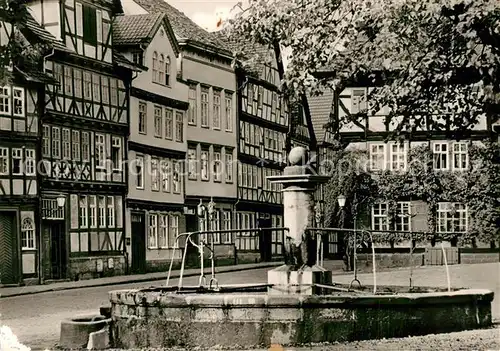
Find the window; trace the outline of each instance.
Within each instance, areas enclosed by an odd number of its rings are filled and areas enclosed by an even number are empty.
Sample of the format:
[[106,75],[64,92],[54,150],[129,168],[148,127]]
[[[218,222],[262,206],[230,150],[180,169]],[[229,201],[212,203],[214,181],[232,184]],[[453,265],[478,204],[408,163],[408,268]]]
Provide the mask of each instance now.
[[70,159],[71,155],[71,149],[70,130],[63,127],[62,132],[62,158],[65,159]]
[[181,163],[177,161],[174,163],[173,182],[173,192],[178,194],[181,193],[181,176],[180,178],[181,170]]
[[168,139],[172,140],[173,138],[173,111],[170,109],[165,109],[165,138]]
[[157,248],[158,246],[158,215],[156,214],[149,214],[149,231],[148,244],[148,248],[152,249],[153,248]]
[[[232,229],[231,222],[231,212],[229,211],[222,211],[223,215],[222,220],[222,230],[228,230]],[[221,233],[221,239],[222,243],[231,243],[231,233]]]
[[466,170],[468,167],[468,160],[467,143],[461,142],[460,143],[456,142],[458,143],[453,143],[453,168],[456,170]]
[[164,55],[162,54],[160,54],[159,58],[159,62],[158,67],[159,65],[159,71],[157,83],[164,84],[164,81],[163,81],[165,73],[164,70],[165,66],[164,65]]
[[162,160],[160,163],[161,178],[162,186],[162,191],[165,192],[170,192],[170,181],[171,165],[171,161],[167,160]]
[[171,63],[170,58],[168,55],[165,60],[165,73],[164,78],[165,76],[165,83],[168,87],[170,84],[170,75]]
[[24,166],[25,175],[30,176],[34,176],[36,173],[36,166],[35,150],[33,149],[26,149],[25,152],[25,168]]
[[78,131],[73,130],[72,133],[72,139],[71,143],[72,151],[72,156],[73,160],[79,161],[80,159],[80,132]]
[[218,91],[214,91],[213,104],[213,128],[216,129],[220,129],[221,127],[221,99],[220,92]]
[[366,97],[365,90],[363,89],[354,89],[352,90],[351,101],[351,112],[352,114],[356,114],[362,112],[366,110]]
[[96,168],[105,168],[106,155],[105,152],[105,136],[102,134],[95,134],[96,142],[95,141],[96,149],[97,163]]
[[214,152],[214,163],[213,167],[214,179],[215,182],[221,182],[222,176],[222,166],[221,153],[219,152]]
[[151,189],[154,191],[159,191],[160,185],[160,179],[158,165],[158,159],[151,158]]
[[378,204],[374,204],[372,208],[372,230],[379,231],[389,230],[388,229],[388,207],[387,203],[380,203]]
[[385,168],[385,144],[372,144],[370,147],[370,160],[371,170],[376,171],[384,170]]
[[138,65],[143,66],[143,52],[135,52],[132,54],[133,62]]
[[162,108],[158,106],[155,106],[154,109],[154,136],[160,138],[162,137]]
[[72,71],[71,67],[67,66],[65,66],[64,69],[64,91],[65,95],[70,96],[72,96],[73,92]]
[[117,80],[113,78],[110,79],[111,84],[110,85],[110,93],[111,97],[110,102],[111,100],[111,105],[115,106],[118,105],[118,93]]
[[213,217],[211,220],[210,230],[217,231],[216,233],[208,236],[208,240],[209,239],[213,238],[214,242],[214,243],[219,244],[221,239],[220,236],[221,236],[219,231],[221,230],[220,227],[221,223],[220,222],[220,211],[216,210],[215,209],[213,213]]
[[411,203],[409,202],[398,202],[397,205],[397,216],[395,220],[395,230],[409,232],[411,229]]
[[112,196],[108,196],[107,199],[107,219],[108,227],[112,228],[115,227],[115,210],[114,197]]
[[9,161],[8,148],[0,148],[0,175],[8,175],[9,173]]
[[101,89],[100,76],[96,74],[93,74],[92,76],[93,94],[93,100],[97,102],[99,102],[101,101],[100,90]]
[[439,170],[447,170],[448,168],[448,144],[444,143],[435,143],[434,146],[433,150],[434,158],[434,169]]
[[192,148],[188,149],[188,178],[191,179],[195,180],[197,179],[196,160],[196,156],[197,152],[196,149]]
[[101,77],[101,83],[102,97],[102,101],[104,104],[108,104],[109,102],[109,78],[107,77]]
[[226,183],[232,183],[233,181],[233,156],[227,149],[225,156],[225,179]]
[[82,132],[82,161],[84,162],[88,162],[90,159],[90,137],[88,132]]
[[106,213],[105,200],[105,196],[99,196],[99,227],[101,228],[105,228],[106,226]]
[[50,126],[44,125],[43,127],[42,146],[42,156],[49,157],[50,155]]
[[196,103],[197,105],[196,92],[196,87],[190,87],[189,90],[189,102],[188,119],[188,123],[191,124],[196,125],[196,114],[197,110]]
[[57,91],[62,91],[63,87],[63,67],[59,64],[55,63],[54,66],[54,76],[57,82],[58,82]]
[[179,233],[179,216],[175,215],[171,215],[169,218],[170,227],[169,230],[170,234],[168,240],[169,238],[169,246],[172,247],[177,247],[177,242],[176,238]]
[[97,24],[96,27],[97,37],[97,41],[100,43],[102,43],[103,39],[102,22],[102,14],[101,10],[97,10],[96,13],[96,20]]
[[14,116],[23,116],[25,115],[24,110],[24,89],[14,87],[13,90],[13,104],[14,108],[13,112]]
[[96,46],[97,44],[97,20],[96,9],[87,5],[83,5],[83,41],[91,45]]
[[92,195],[88,197],[89,205],[89,223],[91,228],[96,228],[97,226],[97,209],[96,196],[94,195]]
[[440,233],[462,233],[467,231],[468,224],[467,207],[465,204],[459,203],[438,203],[437,222],[438,226],[437,231]]
[[152,67],[153,65],[153,70],[152,72],[153,76],[152,78],[153,82],[157,82],[158,70],[158,54],[155,50],[153,53],[152,61],[153,61]]
[[73,69],[74,89],[74,93],[75,97],[80,98],[82,97],[82,71],[78,69]]
[[113,167],[113,170],[121,170],[122,168],[122,148],[121,141],[122,141],[120,137],[112,137],[112,142],[111,155]]
[[22,250],[31,250],[35,249],[35,230],[33,222],[34,221],[30,218],[24,218],[22,224]]
[[87,196],[80,196],[79,207],[79,215],[80,213],[79,220],[80,218],[79,224],[81,228],[87,228],[88,226],[88,211]]
[[139,189],[144,189],[144,160],[143,156],[136,156],[136,188]]
[[148,133],[147,132],[147,104],[143,102],[140,102],[139,105],[139,133],[144,134]]
[[182,142],[183,140],[183,116],[182,112],[177,111],[176,114],[176,141],[178,142]]
[[390,147],[390,164],[391,170],[395,171],[400,170],[406,170],[406,162],[407,164],[406,155],[406,145],[397,143],[395,144],[391,144]]
[[208,117],[209,105],[209,96],[208,89],[204,88],[203,87],[201,94],[201,126],[204,127],[208,127],[209,125]]
[[209,173],[208,169],[209,157],[209,152],[207,151],[201,151],[201,179],[204,180],[209,180]]
[[168,246],[169,216],[168,214],[161,214],[163,215],[159,215],[160,219],[160,227],[158,245],[159,248],[167,248]]
[[91,74],[87,72],[84,72],[83,74],[84,86],[84,98],[87,99],[91,99],[92,97],[92,87]]
[[3,87],[1,88],[0,89],[0,113],[9,114],[10,114],[10,89],[7,87]]
[[230,98],[226,97],[225,102],[225,125],[226,131],[232,131],[233,118],[232,113],[232,98]]
[[23,171],[22,162],[23,157],[22,156],[22,149],[12,149],[12,175],[22,175]]

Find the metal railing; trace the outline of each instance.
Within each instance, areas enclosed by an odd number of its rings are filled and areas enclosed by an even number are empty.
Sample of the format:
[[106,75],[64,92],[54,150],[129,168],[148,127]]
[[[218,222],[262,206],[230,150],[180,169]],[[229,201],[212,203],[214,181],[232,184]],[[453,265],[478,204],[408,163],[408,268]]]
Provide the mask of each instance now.
[[[210,253],[209,259],[211,260],[211,277],[209,283],[209,289],[218,290],[218,281],[215,277],[215,244],[214,240],[216,235],[224,234],[243,233],[259,233],[263,231],[284,231],[289,232],[289,229],[284,227],[279,227],[275,228],[264,228],[242,229],[216,230],[200,231],[181,233],[176,236],[175,243],[172,254],[170,265],[166,282],[167,288],[169,285],[172,269],[175,257],[175,251],[179,246],[179,239],[185,237],[184,251],[182,255],[181,267],[178,286],[178,290],[181,290],[183,286],[183,279],[187,254],[187,246],[190,244],[197,248],[200,256],[200,275],[198,283],[198,288],[206,284],[206,280],[204,262],[204,252],[206,248]],[[195,236],[201,237],[202,239],[195,243],[192,238]],[[204,236],[209,236],[211,239],[209,243],[203,240]],[[288,239],[284,236],[284,240]]]

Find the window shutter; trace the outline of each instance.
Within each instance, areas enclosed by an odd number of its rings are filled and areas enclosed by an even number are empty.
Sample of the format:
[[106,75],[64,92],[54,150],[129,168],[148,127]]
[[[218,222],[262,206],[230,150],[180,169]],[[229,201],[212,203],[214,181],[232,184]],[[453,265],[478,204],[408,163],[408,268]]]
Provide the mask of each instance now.
[[89,44],[96,46],[97,44],[97,22],[96,9],[86,5],[83,5],[83,21],[84,41]]

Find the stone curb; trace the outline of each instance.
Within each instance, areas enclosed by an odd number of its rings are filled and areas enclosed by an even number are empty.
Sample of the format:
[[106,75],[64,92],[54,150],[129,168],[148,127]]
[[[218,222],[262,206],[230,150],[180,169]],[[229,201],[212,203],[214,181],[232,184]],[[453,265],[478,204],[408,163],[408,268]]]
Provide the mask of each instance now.
[[[145,274],[129,280],[107,281],[99,281],[99,278],[95,279],[85,280],[79,282],[85,282],[81,285],[55,286],[51,287],[51,284],[45,285],[32,285],[37,287],[41,287],[40,290],[23,290],[29,287],[23,286],[17,288],[21,291],[10,293],[3,293],[0,287],[0,298],[14,297],[16,296],[31,295],[40,293],[79,289],[105,286],[120,285],[153,281],[166,280],[167,276],[167,271],[161,276],[149,276]],[[234,272],[260,269],[276,267],[282,265],[284,262],[269,262],[269,263],[250,265],[223,266],[216,268],[216,273],[220,274]],[[199,272],[193,272],[185,273],[183,278],[197,276],[201,273]],[[171,276],[170,279],[175,279],[180,277],[180,273],[177,269]],[[205,268],[205,274],[210,273],[210,269]],[[119,277],[128,277],[127,275]]]

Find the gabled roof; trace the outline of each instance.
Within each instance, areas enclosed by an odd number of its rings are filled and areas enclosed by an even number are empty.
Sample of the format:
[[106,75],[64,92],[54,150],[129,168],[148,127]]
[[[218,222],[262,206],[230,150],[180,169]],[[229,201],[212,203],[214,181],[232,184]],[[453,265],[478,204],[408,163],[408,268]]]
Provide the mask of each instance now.
[[196,24],[183,13],[163,0],[132,0],[136,3],[150,13],[162,12],[166,14],[177,39],[189,40],[220,49],[224,49],[224,43],[219,40],[216,35],[203,29]]
[[332,105],[334,97],[334,94],[332,90],[325,90],[322,95],[316,96],[308,96],[307,98],[313,127],[318,143],[322,143],[325,138],[326,129],[324,127],[330,120],[330,114],[332,109]]
[[160,25],[162,20],[166,16],[162,13],[150,14],[130,15],[122,16],[118,16],[114,19],[113,26],[113,44],[121,46],[137,45],[143,43],[149,42]]
[[[30,42],[30,39],[37,39],[41,41],[49,46],[53,49],[66,52],[74,52],[66,47],[63,42],[59,40],[39,24],[29,11],[28,11],[25,25],[23,29],[21,30],[25,35],[32,36],[32,38],[27,38]],[[29,32],[30,33],[25,33],[25,30]]]

